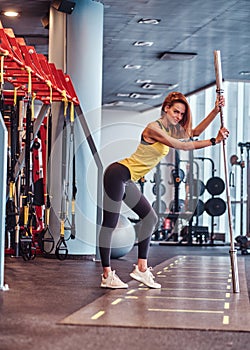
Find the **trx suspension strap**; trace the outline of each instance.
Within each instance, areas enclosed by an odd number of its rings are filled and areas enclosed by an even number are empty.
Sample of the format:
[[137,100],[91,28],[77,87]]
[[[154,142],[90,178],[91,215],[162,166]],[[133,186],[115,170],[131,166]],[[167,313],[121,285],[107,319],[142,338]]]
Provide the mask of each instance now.
[[65,221],[67,217],[67,209],[68,205],[67,190],[68,185],[66,182],[66,172],[67,150],[67,121],[66,123],[67,115],[68,101],[66,95],[63,96],[64,108],[64,119],[62,135],[62,165],[61,172],[62,180],[61,178],[62,194],[61,202],[60,223],[60,236],[58,241],[56,245],[55,256],[60,260],[65,260],[68,255],[68,249],[65,240]]
[[46,192],[44,195],[45,204],[44,221],[44,229],[40,233],[38,239],[39,246],[41,250],[44,255],[49,255],[53,251],[55,243],[54,239],[49,226],[50,214],[51,204],[50,200],[49,187],[49,173],[48,171],[51,152],[52,125],[52,113],[51,109],[52,105],[52,89],[50,81],[47,81],[47,85],[49,86],[50,90],[50,107],[48,115],[46,121],[46,128],[45,126],[46,134],[41,138],[44,140],[43,145],[46,143],[46,156],[43,163],[44,165],[44,191]]
[[[67,127],[66,114],[64,116],[63,134],[62,141],[62,190],[61,209],[60,218],[61,222],[60,227],[60,237],[58,242],[56,248],[55,254],[59,260],[63,260],[67,258],[68,252],[66,241],[70,239],[75,239],[76,234],[75,215],[75,203],[77,190],[76,183],[76,171],[75,148],[74,123],[74,104],[75,103],[71,102],[70,107],[70,134],[69,143],[67,141]],[[68,215],[69,201],[69,194],[68,196],[71,159],[72,161],[72,177],[71,210],[71,223]],[[69,238],[65,239],[65,231],[70,231],[70,235]],[[68,151],[67,150],[67,145],[69,144]]]
[[9,194],[6,206],[6,230],[10,235],[11,247],[15,248],[14,249],[14,254],[16,257],[19,256],[19,228],[18,224],[19,210],[19,205],[17,204],[18,198],[18,194],[16,188],[15,172],[15,168],[20,150],[18,148],[18,122],[17,99],[17,88],[15,88],[14,91],[13,106],[11,106],[10,123],[10,143],[11,141],[10,150],[10,159],[8,172],[8,176]]
[[31,95],[31,69],[27,69],[28,73],[28,95],[26,111],[26,125],[25,148],[25,165],[23,181],[22,186],[22,190],[23,194],[22,197],[23,219],[23,228],[22,232],[20,236],[20,251],[22,255],[24,260],[34,259],[36,255],[36,249],[33,243],[32,230],[33,213],[32,202],[32,197],[30,176],[31,164],[31,157],[30,152],[31,142],[33,138],[34,108],[33,107],[34,99]]

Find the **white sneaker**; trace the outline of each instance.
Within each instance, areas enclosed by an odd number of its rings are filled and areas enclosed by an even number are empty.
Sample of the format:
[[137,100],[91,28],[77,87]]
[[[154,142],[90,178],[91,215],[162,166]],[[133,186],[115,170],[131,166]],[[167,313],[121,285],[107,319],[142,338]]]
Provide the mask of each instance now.
[[107,278],[104,278],[103,273],[102,276],[101,287],[104,288],[118,289],[122,288],[124,289],[128,288],[128,284],[125,283],[121,281],[119,277],[115,274],[115,269],[114,271],[110,271]]
[[135,268],[131,274],[130,272],[130,276],[134,279],[142,283],[151,288],[160,289],[161,287],[161,285],[160,284],[155,282],[154,279],[155,278],[151,272],[152,268],[150,266],[145,272],[141,272],[138,268],[138,265],[134,265],[135,267]]

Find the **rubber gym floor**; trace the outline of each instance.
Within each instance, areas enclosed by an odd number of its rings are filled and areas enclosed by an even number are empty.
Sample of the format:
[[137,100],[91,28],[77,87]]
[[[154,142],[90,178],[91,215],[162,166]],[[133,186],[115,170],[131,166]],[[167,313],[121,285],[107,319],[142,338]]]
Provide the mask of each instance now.
[[250,255],[242,255],[238,251],[237,258],[240,293],[233,292],[229,246],[168,246],[152,243],[150,251],[149,261],[158,282],[162,284],[162,290],[152,290],[131,279],[129,275],[136,261],[137,251],[136,245],[126,256],[112,261],[112,266],[123,280],[129,283],[129,288],[125,290],[112,290],[100,288],[101,265],[90,257],[60,261],[54,258],[37,257],[30,261],[25,261],[21,258],[5,257],[5,281],[9,286],[9,290],[0,292],[0,350],[37,349],[41,350],[94,349],[163,349],[222,350],[250,348],[250,313],[249,302],[250,280]]

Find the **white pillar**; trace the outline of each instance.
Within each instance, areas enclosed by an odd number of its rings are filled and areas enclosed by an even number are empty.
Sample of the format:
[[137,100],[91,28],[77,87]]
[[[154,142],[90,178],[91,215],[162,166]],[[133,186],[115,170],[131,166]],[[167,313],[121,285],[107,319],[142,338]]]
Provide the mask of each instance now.
[[[65,73],[70,75],[86,120],[98,150],[100,141],[101,113],[102,81],[103,26],[103,4],[88,0],[78,0],[72,14],[66,15],[53,10],[50,12],[50,38],[49,61],[55,63],[58,68],[66,67]],[[96,251],[96,217],[97,195],[97,169],[95,163],[79,121],[80,117],[75,120],[76,154],[76,178],[77,184],[76,207],[76,239],[67,241],[67,245],[69,249],[69,254],[80,255],[95,255]],[[54,140],[53,149],[52,193],[52,202],[53,212],[51,225],[53,230],[59,232],[59,227],[58,214],[60,210],[60,187],[58,169],[61,170],[61,165],[58,161],[60,152],[60,135],[62,128],[61,115],[56,122],[53,115],[53,123],[56,124],[56,131],[53,135]],[[66,37],[66,57],[64,40]],[[67,20],[65,34],[65,15]],[[58,38],[60,32],[62,37]]]

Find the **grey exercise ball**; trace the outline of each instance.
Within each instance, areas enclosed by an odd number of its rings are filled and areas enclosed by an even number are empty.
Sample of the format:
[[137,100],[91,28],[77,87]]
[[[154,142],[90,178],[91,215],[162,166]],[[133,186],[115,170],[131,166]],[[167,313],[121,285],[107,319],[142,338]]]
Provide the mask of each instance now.
[[136,236],[134,226],[125,216],[121,215],[120,215],[117,226],[114,231],[112,235],[111,248],[111,257],[112,259],[116,259],[121,257],[125,255],[132,250],[132,249],[134,245]]

